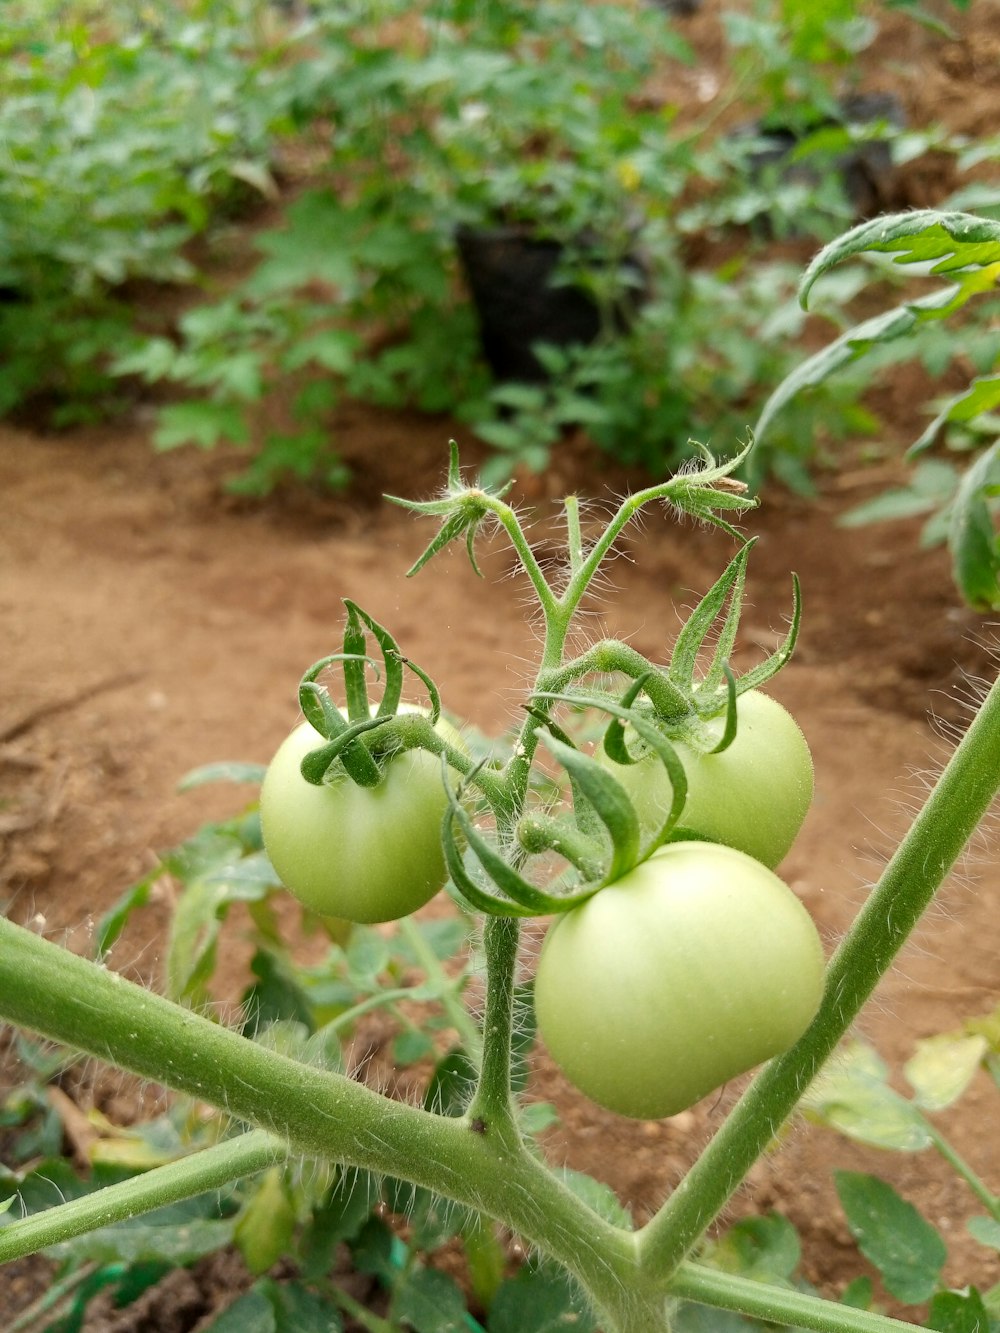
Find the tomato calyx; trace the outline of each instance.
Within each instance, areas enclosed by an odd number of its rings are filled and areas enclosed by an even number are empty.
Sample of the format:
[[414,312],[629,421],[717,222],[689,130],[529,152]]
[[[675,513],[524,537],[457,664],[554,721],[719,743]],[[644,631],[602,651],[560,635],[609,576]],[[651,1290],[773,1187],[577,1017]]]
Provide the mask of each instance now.
[[[383,781],[387,762],[405,749],[426,749],[437,755],[449,747],[434,730],[441,713],[440,693],[430,676],[403,655],[392,634],[358,605],[345,598],[347,614],[342,651],[325,656],[308,668],[299,682],[298,698],[304,717],[327,743],[308,752],[301,762],[300,773],[312,785],[319,786],[346,773],[359,786],[373,788]],[[426,713],[407,708],[401,701],[405,667],[416,675],[426,690],[431,704]],[[319,683],[319,676],[336,662],[342,664],[345,710],[335,705],[326,686]],[[369,668],[384,680],[381,698],[375,705],[370,702],[367,677]],[[382,666],[367,651],[369,636],[374,639],[381,656]]]

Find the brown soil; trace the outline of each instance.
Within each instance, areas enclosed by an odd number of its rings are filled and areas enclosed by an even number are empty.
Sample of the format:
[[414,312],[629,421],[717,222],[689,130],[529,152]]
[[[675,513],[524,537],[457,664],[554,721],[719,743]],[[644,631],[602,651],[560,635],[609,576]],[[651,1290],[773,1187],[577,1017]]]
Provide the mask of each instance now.
[[[411,583],[403,575],[428,537],[422,522],[376,500],[382,492],[426,496],[439,483],[453,422],[351,409],[339,424],[339,441],[357,479],[348,497],[282,496],[256,507],[224,498],[219,486],[226,462],[194,454],[153,455],[140,424],[54,438],[3,428],[0,437],[5,667],[0,712],[0,896],[13,916],[82,952],[100,913],[166,849],[209,819],[238,809],[242,793],[223,788],[178,795],[176,781],[195,766],[223,758],[266,761],[296,716],[295,685],[303,668],[338,644],[345,595],[388,624],[406,651],[441,684],[447,708],[495,734],[516,718],[536,640],[524,622],[525,590],[501,544],[488,547],[482,583],[459,554],[447,555]],[[742,646],[748,660],[773,648],[790,608],[790,570],[801,576],[806,611],[800,649],[773,689],[799,719],[816,757],[817,799],[782,873],[808,906],[831,947],[851,920],[994,665],[992,624],[958,606],[943,552],[918,550],[916,523],[841,530],[836,517],[896,476],[893,463],[841,470],[811,503],[774,490],[746,527],[759,534]],[[759,1164],[729,1215],[774,1208],[788,1215],[803,1235],[805,1276],[830,1293],[865,1269],[851,1242],[830,1183],[831,1168],[866,1169],[889,1179],[945,1233],[951,1253],[946,1278],[956,1286],[996,1282],[996,1262],[964,1235],[963,1222],[978,1207],[936,1157],[878,1154],[797,1122],[775,1153]],[[986,838],[955,877],[869,1008],[859,1029],[896,1068],[918,1040],[995,1006],[1000,982],[999,874]],[[641,1218],[658,1205],[735,1098],[734,1088],[671,1120],[644,1125],[609,1116],[574,1096],[542,1054],[532,1093],[557,1103],[562,1123],[546,1138],[549,1155],[608,1182]],[[723,538],[650,514],[611,569],[614,586],[595,604],[586,631],[628,637],[640,651],[662,658],[684,607],[716,577],[728,550]],[[953,108],[965,132],[996,124],[996,51],[986,60],[986,38],[942,45],[914,28],[905,65],[922,61],[928,80],[902,80],[899,50],[889,72],[933,117]],[[602,506],[628,483],[577,445],[569,445],[545,478],[524,481],[517,498],[535,509],[541,541],[556,497],[575,487]],[[88,1330],[191,1329],[245,1280],[229,1268],[201,1265],[141,1323],[90,1322]],[[995,1116],[995,1091],[983,1076],[939,1124],[995,1191],[1000,1188],[995,1137],[983,1130]],[[165,889],[116,949],[112,964],[156,986],[170,898]],[[12,1315],[44,1288],[50,1269],[34,1260],[0,1272],[0,1306]],[[95,1079],[89,1095],[110,1115],[126,1120],[136,1113],[135,1094],[119,1081]],[[235,947],[219,984],[237,991],[242,958]],[[889,407],[914,401],[901,374]]]

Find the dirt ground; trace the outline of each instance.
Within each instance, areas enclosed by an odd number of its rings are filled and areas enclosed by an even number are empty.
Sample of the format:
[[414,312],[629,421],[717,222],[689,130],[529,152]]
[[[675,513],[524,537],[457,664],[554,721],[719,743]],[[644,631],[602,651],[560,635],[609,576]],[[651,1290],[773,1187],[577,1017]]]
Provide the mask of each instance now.
[[[253,506],[222,494],[225,460],[193,454],[153,455],[143,420],[56,437],[0,426],[0,618],[4,656],[0,711],[0,898],[13,916],[80,951],[87,948],[95,919],[157,856],[207,819],[234,812],[244,793],[222,788],[178,795],[175,784],[189,769],[221,758],[266,761],[296,717],[295,687],[304,666],[338,647],[344,596],[389,625],[405,650],[440,683],[447,709],[496,734],[517,714],[536,640],[525,624],[525,589],[499,543],[486,550],[483,584],[457,553],[408,582],[403,576],[429,535],[420,521],[377,500],[382,491],[426,497],[443,476],[448,437],[462,434],[450,421],[350,408],[339,423],[339,440],[357,481],[345,497],[286,494]],[[746,662],[771,650],[787,624],[793,569],[802,580],[805,609],[800,649],[772,690],[796,715],[814,751],[816,802],[781,872],[811,911],[831,949],[862,901],[995,665],[996,625],[958,606],[943,552],[918,550],[916,523],[838,529],[837,516],[898,475],[891,451],[881,463],[863,467],[851,453],[810,503],[773,488],[745,527],[757,535],[742,649]],[[964,1236],[963,1221],[978,1208],[944,1163],[933,1157],[878,1154],[797,1122],[775,1153],[759,1165],[728,1216],[774,1208],[788,1215],[803,1235],[805,1276],[832,1293],[866,1268],[852,1245],[829,1179],[832,1168],[870,1170],[890,1180],[945,1234],[951,1256],[945,1278],[955,1286],[997,1282],[996,1258]],[[861,1021],[860,1030],[897,1069],[915,1041],[996,1006],[1000,988],[1000,872],[989,831],[954,878]],[[557,1103],[562,1120],[545,1145],[551,1157],[606,1180],[642,1218],[658,1205],[735,1098],[735,1087],[674,1119],[643,1125],[607,1115],[572,1094],[542,1054],[532,1092]],[[586,630],[625,637],[650,656],[665,657],[679,614],[718,576],[728,552],[724,539],[655,514],[633,532]],[[914,26],[896,70],[923,61],[925,106],[972,132],[999,98],[994,33],[936,47]],[[544,479],[524,479],[516,492],[546,542],[554,498],[573,488],[602,508],[630,482],[572,443]],[[1000,1189],[994,1089],[983,1076],[939,1124],[994,1190]],[[116,949],[112,964],[156,986],[169,903],[163,895]],[[15,1311],[36,1295],[48,1271],[36,1262],[0,1271],[0,1308]],[[915,387],[901,374],[879,403],[906,440]],[[103,1109],[126,1116],[131,1108],[103,1088]],[[205,1290],[239,1281],[205,1272]],[[240,985],[235,962],[220,984]]]

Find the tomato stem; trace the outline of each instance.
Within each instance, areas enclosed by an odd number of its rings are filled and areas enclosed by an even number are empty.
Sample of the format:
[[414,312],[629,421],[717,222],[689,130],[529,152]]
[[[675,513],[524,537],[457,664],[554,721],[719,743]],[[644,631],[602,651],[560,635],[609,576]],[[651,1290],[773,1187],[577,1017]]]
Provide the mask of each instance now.
[[876,1313],[840,1305],[819,1297],[685,1261],[678,1269],[670,1283],[671,1295],[765,1320],[769,1324],[816,1330],[820,1333],[902,1333],[906,1330],[916,1330],[918,1326]]

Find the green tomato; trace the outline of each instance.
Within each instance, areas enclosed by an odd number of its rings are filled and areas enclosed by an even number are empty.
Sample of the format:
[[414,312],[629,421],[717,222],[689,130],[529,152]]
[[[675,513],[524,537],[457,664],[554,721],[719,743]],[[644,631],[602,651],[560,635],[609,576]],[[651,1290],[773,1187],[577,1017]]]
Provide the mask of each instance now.
[[[731,745],[720,754],[702,753],[681,742],[675,746],[688,780],[687,798],[673,837],[693,836],[737,848],[774,870],[788,852],[805,818],[813,796],[813,766],[808,745],[797,723],[777,701],[754,689],[737,698],[737,734]],[[657,755],[648,755],[631,765],[617,765],[601,752],[601,760],[628,791],[644,833],[650,837],[664,824],[672,799],[672,788],[665,768]],[[725,721],[724,715],[708,722],[709,730],[720,739]]]
[[[439,759],[424,750],[408,750],[390,758],[382,781],[374,788],[362,788],[344,773],[319,786],[308,783],[299,770],[305,755],[326,743],[320,734],[305,720],[282,743],[268,768],[260,794],[260,818],[265,849],[281,881],[295,897],[316,913],[364,924],[398,919],[419,909],[444,886],[447,876],[441,839],[442,821],[447,805]],[[450,743],[461,747],[460,736],[443,720],[436,728]]]
[[535,1004],[539,1034],[568,1079],[594,1102],[623,1115],[649,1120],[676,1114],[737,1075],[788,1049],[803,1033],[817,1011],[823,986],[824,958],[818,933],[808,913],[788,887],[760,862],[732,848],[701,842],[680,842],[664,846],[622,878],[556,919],[544,940],[535,980]]

